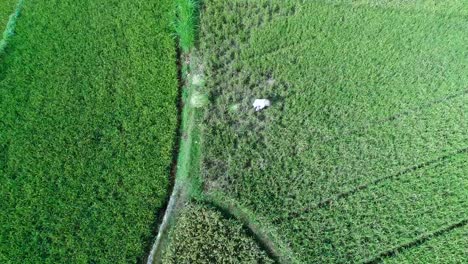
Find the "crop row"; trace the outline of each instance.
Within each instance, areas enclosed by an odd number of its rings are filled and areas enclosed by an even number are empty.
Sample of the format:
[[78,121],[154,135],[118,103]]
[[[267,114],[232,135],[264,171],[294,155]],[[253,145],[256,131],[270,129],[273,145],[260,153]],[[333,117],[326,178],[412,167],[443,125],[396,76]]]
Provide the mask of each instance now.
[[410,242],[445,226],[468,218],[468,214],[465,209],[468,205],[468,195],[466,191],[468,184],[466,176],[468,174],[467,153],[463,153],[455,156],[441,164],[437,164],[393,179],[389,179],[349,196],[335,201],[327,205],[299,215],[296,217],[278,224],[281,230],[285,230],[284,239],[291,242],[291,247],[297,252],[301,252],[304,263],[315,262],[359,262],[370,259],[384,251]]
[[406,263],[410,264],[417,260],[422,263],[463,263],[468,260],[468,256],[466,251],[468,247],[468,223],[462,226],[449,231],[437,237],[431,238],[420,245],[421,246],[411,248],[407,250],[403,250],[400,252],[393,258],[384,259],[383,263],[400,263],[398,264]]

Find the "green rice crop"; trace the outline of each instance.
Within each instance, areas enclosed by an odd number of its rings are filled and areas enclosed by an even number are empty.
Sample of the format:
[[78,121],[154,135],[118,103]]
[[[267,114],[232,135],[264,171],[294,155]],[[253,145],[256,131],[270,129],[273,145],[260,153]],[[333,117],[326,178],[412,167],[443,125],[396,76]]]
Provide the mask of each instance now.
[[371,260],[383,252],[392,249],[397,248],[421,237],[427,236],[441,228],[461,222],[468,218],[466,209],[468,198],[467,186],[468,164],[467,165],[468,153],[463,153],[447,160],[407,174],[383,181],[368,188],[310,211],[304,212],[294,218],[277,224],[282,229],[291,231],[283,235],[285,240],[290,241],[295,249],[303,255],[302,259],[307,263],[315,261],[322,262],[363,262]]
[[[468,2],[455,0],[442,3],[435,1],[342,1],[216,0],[203,3],[200,26],[200,51],[203,61],[206,88],[210,95],[210,104],[205,116],[202,132],[202,173],[206,192],[222,192],[264,220],[264,226],[279,230],[280,243],[290,245],[294,258],[303,263],[350,263],[376,260],[386,251],[420,247],[413,242],[430,235],[443,236],[436,231],[467,219],[468,157],[468,75],[467,22]],[[252,102],[258,98],[269,98],[273,105],[260,112],[253,111]],[[453,249],[460,254],[451,258],[461,258],[461,250]]]
[[175,24],[175,31],[179,41],[179,46],[184,53],[188,53],[194,47],[195,41],[195,34],[196,30],[195,26],[196,22],[195,20],[198,7],[198,0],[176,0],[177,18]]
[[160,210],[165,202],[168,190],[177,118],[177,80],[175,43],[172,37],[175,6],[171,0],[144,1],[140,0],[97,0],[89,1],[52,0],[48,1],[25,1],[14,35],[0,61],[0,242],[0,263],[133,263],[141,261],[149,248]]
[[382,262],[385,263],[411,264],[416,263],[453,264],[457,263],[461,264],[468,262],[468,226],[467,224],[457,229],[452,230],[442,235],[429,240],[417,247],[412,248],[409,250],[397,253],[395,257],[386,259]]
[[171,241],[163,259],[163,263],[259,263],[274,263],[266,254],[246,232],[242,224],[235,220],[226,218],[218,211],[204,205],[190,204],[179,212],[176,225],[171,232]]

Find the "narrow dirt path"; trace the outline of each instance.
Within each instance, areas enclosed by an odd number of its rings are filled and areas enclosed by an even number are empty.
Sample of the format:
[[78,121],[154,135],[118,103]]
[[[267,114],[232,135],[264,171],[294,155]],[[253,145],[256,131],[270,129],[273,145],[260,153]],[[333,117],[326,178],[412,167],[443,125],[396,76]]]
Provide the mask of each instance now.
[[[161,263],[164,248],[168,241],[168,233],[178,211],[186,203],[192,199],[209,204],[224,214],[241,221],[252,237],[276,263],[295,263],[291,251],[285,244],[278,242],[278,239],[271,239],[272,232],[264,230],[255,221],[255,216],[237,207],[234,202],[224,202],[224,199],[219,199],[204,192],[199,187],[197,168],[194,164],[199,163],[200,159],[199,147],[193,147],[200,144],[200,129],[198,125],[203,109],[204,104],[199,105],[193,103],[192,97],[200,96],[200,90],[203,85],[203,80],[197,84],[191,80],[192,76],[203,76],[203,71],[199,65],[197,56],[192,45],[191,51],[184,53],[179,47],[178,56],[179,100],[179,129],[175,155],[177,157],[174,162],[172,192],[160,224],[156,237],[146,261],[146,264]],[[198,15],[198,9],[193,13]],[[191,18],[197,21],[197,17]],[[178,21],[178,23],[184,23],[184,21]]]
[[189,72],[190,55],[178,51],[178,67],[179,89],[179,121],[177,138],[176,151],[172,175],[173,184],[171,195],[163,216],[155,241],[147,258],[146,264],[160,263],[162,255],[162,251],[172,221],[178,207],[182,206],[189,198],[188,189],[190,184],[189,179],[189,174],[190,170],[193,140],[193,133],[195,121],[194,119],[196,109],[191,106],[189,101],[191,96],[191,91],[188,78]]

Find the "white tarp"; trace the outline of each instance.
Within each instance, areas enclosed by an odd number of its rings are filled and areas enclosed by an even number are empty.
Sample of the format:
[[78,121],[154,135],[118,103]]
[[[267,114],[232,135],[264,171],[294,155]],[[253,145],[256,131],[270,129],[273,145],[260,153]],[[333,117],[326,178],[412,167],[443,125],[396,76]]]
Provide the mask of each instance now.
[[256,99],[253,104],[253,106],[255,109],[255,111],[259,111],[265,108],[270,106],[271,104],[271,102],[267,99]]

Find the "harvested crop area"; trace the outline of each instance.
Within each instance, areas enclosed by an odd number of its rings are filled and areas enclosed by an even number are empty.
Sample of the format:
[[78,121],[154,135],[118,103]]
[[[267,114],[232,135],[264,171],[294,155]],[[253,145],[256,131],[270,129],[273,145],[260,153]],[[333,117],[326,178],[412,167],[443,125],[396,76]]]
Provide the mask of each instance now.
[[[468,112],[468,3],[456,0],[440,3],[436,1],[343,1],[215,0],[205,2],[201,11],[199,50],[204,70],[206,92],[211,99],[202,126],[202,176],[205,194],[220,196],[236,201],[238,207],[253,213],[264,229],[274,230],[273,243],[287,245],[286,250],[281,252],[284,258],[296,263],[350,263],[390,261],[395,257],[411,262],[424,254],[425,246],[443,239],[453,233],[466,238],[459,230],[465,229],[468,218]],[[452,260],[467,259],[464,244],[452,243],[451,249],[444,249]],[[252,106],[254,99],[269,98],[271,106],[257,113]]]
[[[171,0],[144,1],[140,0],[96,0],[90,1],[51,0],[47,1],[25,1],[13,35],[0,61],[0,263],[140,263],[145,257],[153,239],[159,213],[167,198],[177,122],[177,87],[176,50],[171,27],[174,20],[174,6]],[[13,13],[14,2],[5,9],[7,1],[1,4],[1,22],[6,21],[6,14]]]

